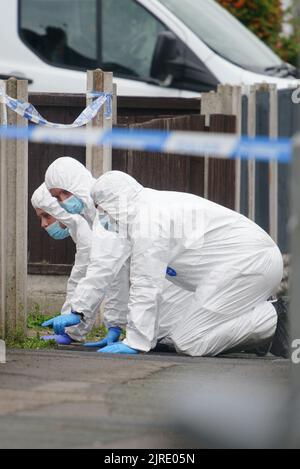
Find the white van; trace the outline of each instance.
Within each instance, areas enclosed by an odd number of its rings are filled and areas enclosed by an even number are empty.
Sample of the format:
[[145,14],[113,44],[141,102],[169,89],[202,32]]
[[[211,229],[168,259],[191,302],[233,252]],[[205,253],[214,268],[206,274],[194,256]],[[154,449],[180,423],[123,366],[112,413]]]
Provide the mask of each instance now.
[[142,96],[190,97],[215,88],[219,84],[247,85],[261,82],[276,83],[280,89],[299,85],[296,69],[282,60],[214,0],[0,0],[0,78],[6,79],[11,76],[24,77],[29,80],[31,91],[84,93],[86,84],[85,70],[99,67],[114,73],[119,95]]

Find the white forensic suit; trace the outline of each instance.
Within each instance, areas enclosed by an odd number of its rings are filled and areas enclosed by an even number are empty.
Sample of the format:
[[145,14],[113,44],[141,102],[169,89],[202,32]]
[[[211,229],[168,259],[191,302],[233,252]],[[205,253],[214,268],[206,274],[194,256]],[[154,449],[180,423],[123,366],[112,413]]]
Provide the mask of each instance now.
[[[80,280],[85,277],[89,261],[92,238],[92,232],[86,220],[81,215],[72,215],[65,211],[51,195],[47,189],[44,183],[33,193],[31,200],[33,207],[41,209],[52,216],[68,228],[71,237],[76,246],[76,251],[74,263],[67,285],[66,300],[61,310],[61,314],[67,314],[71,313],[71,305],[70,301]],[[93,327],[93,322],[89,322],[85,328],[82,323],[72,328],[72,338],[77,341],[83,340],[86,334]],[[96,316],[98,309],[94,310],[94,316]]]
[[[145,188],[127,174],[113,170],[101,176],[93,187],[92,196],[98,207],[100,219],[104,215],[111,217],[112,224],[117,227],[115,232],[97,230],[100,223],[95,217],[91,258],[86,277],[80,281],[71,302],[73,310],[82,313],[85,321],[89,321],[96,306],[102,299],[112,282],[117,280],[122,266],[130,259],[130,285],[127,326],[125,343],[132,348],[146,352],[153,348],[158,340],[160,317],[160,310],[167,266],[171,267],[175,275],[167,277],[171,282],[192,293],[186,309],[172,328],[171,339],[178,352],[193,356],[214,356],[222,352],[238,347],[242,350],[271,338],[275,333],[277,318],[275,309],[268,299],[281,280],[283,270],[281,253],[267,233],[254,223],[242,215],[207,200],[190,194],[158,191]],[[98,247],[101,242],[101,253]]]
[[[54,161],[48,168],[45,175],[45,183],[48,190],[55,188],[66,190],[76,196],[83,202],[84,206],[82,213],[78,216],[88,223],[91,231],[97,211],[93,200],[90,194],[92,187],[96,181],[88,170],[79,162],[75,159],[70,157],[61,157]],[[126,327],[128,307],[128,290],[129,264],[124,263],[117,279],[116,282],[111,284],[106,296],[105,307],[104,320],[106,327]],[[96,315],[99,310],[101,304],[101,300],[95,307],[89,319],[82,321],[78,326],[66,328],[66,332],[75,340],[79,339],[77,331],[81,330],[80,340],[84,341],[86,336],[93,326],[96,319]],[[98,255],[101,253],[101,237],[98,245],[97,243]],[[99,223],[99,231],[107,232],[103,228]]]
[[[87,220],[91,227],[95,219],[97,236],[94,245],[93,253],[94,257],[99,256],[100,262],[103,255],[102,248],[102,236],[106,237],[106,232],[99,222],[99,218],[94,216],[98,213],[96,210],[94,201],[91,195],[91,190],[96,181],[88,170],[79,162],[73,158],[69,157],[61,157],[56,160],[48,167],[45,177],[45,182],[48,189],[56,188],[66,190],[82,200],[84,204],[84,209],[81,215]],[[117,327],[126,328],[127,324],[129,293],[129,272],[130,266],[129,259],[122,265],[118,276],[106,295],[104,317],[104,323],[106,327]],[[186,308],[186,301],[188,297],[191,297],[191,293],[175,286],[169,282],[165,281],[164,293],[164,297],[161,303],[161,325],[159,329],[158,339],[162,339],[168,336],[181,315],[182,311]],[[81,340],[84,340],[85,336],[91,328],[95,321],[94,313],[92,314],[87,321],[83,321],[81,325],[67,329],[68,334],[75,339],[72,331],[82,329]],[[72,218],[72,216],[60,208],[66,216]],[[100,302],[95,307],[94,311],[98,311]],[[106,253],[107,257],[111,254]],[[78,333],[76,339],[78,341]]]

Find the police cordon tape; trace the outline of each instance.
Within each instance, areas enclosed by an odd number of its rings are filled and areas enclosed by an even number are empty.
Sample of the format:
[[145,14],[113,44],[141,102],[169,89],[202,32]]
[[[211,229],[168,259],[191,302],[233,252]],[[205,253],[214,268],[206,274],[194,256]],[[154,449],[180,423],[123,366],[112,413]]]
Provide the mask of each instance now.
[[248,138],[225,134],[210,134],[198,132],[184,132],[180,131],[170,132],[155,130],[140,130],[114,129],[110,131],[104,131],[100,129],[78,129],[91,121],[97,114],[103,105],[105,105],[104,115],[106,119],[112,119],[112,94],[92,91],[86,94],[88,98],[96,98],[77,118],[72,124],[61,124],[49,122],[38,113],[34,106],[27,102],[10,97],[5,93],[4,88],[0,84],[0,102],[4,103],[7,107],[16,113],[39,126],[19,127],[0,127],[0,137],[10,139],[27,139],[34,142],[45,143],[79,145],[79,146],[92,145],[98,146],[109,145],[117,149],[126,149],[167,153],[175,153],[190,156],[206,156],[222,158],[230,158],[253,159],[264,161],[276,160],[282,163],[287,163],[291,160],[292,148],[292,141],[286,138],[272,139],[265,137]]
[[25,101],[16,99],[9,96],[5,93],[4,88],[0,86],[0,102],[6,105],[10,109],[22,117],[36,124],[42,125],[47,127],[63,129],[72,129],[84,126],[91,121],[95,117],[102,107],[105,104],[104,117],[109,120],[112,116],[112,95],[109,93],[91,92],[87,94],[87,97],[92,98],[96,98],[90,105],[85,108],[72,124],[60,124],[51,122],[42,117],[33,105]]
[[123,129],[115,129],[107,131],[95,128],[68,129],[50,128],[43,126],[15,127],[0,126],[0,138],[28,140],[32,142],[81,146],[90,145],[96,146],[109,145],[116,149],[128,149],[132,150],[178,154],[189,156],[206,156],[218,158],[229,158],[254,159],[260,161],[277,161],[281,163],[289,163],[292,158],[292,139],[286,138],[271,139],[267,137],[260,137],[252,138],[226,134],[195,132],[147,130]]

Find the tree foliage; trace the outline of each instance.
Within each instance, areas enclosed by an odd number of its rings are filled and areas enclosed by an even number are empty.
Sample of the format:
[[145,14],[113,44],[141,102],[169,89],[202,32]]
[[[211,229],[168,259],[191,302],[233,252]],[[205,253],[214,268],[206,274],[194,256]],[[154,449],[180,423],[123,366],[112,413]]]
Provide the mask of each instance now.
[[[300,38],[299,29],[291,14],[291,9],[285,10],[283,8],[281,0],[218,0],[218,2],[241,21],[246,26],[269,46],[285,61],[292,63],[296,65],[300,47]],[[290,36],[286,36],[283,32],[283,25],[285,21],[293,25],[295,31]]]

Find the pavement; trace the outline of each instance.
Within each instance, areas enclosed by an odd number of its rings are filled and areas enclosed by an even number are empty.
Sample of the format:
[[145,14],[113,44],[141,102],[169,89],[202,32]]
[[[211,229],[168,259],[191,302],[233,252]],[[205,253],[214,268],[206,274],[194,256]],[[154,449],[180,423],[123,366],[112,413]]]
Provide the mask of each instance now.
[[[41,351],[8,350],[7,363],[0,366],[0,448],[188,448],[197,445],[195,438],[201,418],[201,405],[214,419],[219,404],[222,411],[229,412],[232,401],[227,405],[223,400],[225,386],[234,386],[238,396],[244,395],[243,386],[247,383],[259,383],[259,387],[272,401],[277,408],[282,404],[275,396],[281,396],[287,392],[289,384],[289,361],[272,357],[258,358],[252,355],[231,355],[215,358],[195,358],[166,353],[153,353],[134,356],[106,355],[84,350],[78,347]],[[190,410],[189,403],[194,410],[195,420],[190,426],[197,430],[190,439],[189,417],[184,421]],[[218,396],[216,403],[205,404],[207,398],[217,391],[222,391],[222,400]],[[204,440],[199,446],[207,446]],[[202,401],[195,404],[198,398]]]

